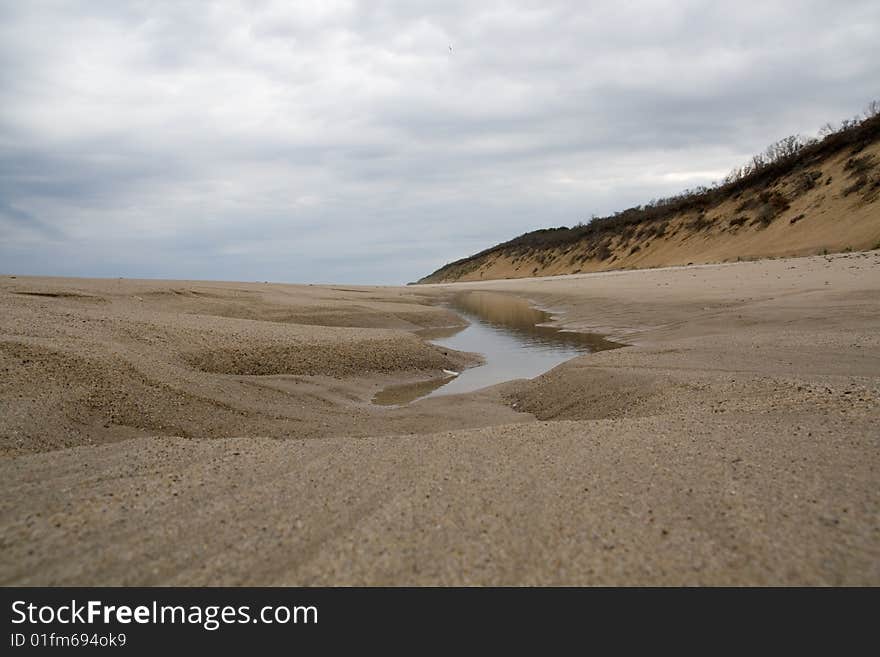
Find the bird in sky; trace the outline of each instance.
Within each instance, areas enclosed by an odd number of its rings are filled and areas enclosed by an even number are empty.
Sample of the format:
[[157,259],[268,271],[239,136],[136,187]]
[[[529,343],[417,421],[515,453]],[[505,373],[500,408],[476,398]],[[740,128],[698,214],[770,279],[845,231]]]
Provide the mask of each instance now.
[[453,46],[450,44],[448,47],[450,52],[454,51],[453,50]]

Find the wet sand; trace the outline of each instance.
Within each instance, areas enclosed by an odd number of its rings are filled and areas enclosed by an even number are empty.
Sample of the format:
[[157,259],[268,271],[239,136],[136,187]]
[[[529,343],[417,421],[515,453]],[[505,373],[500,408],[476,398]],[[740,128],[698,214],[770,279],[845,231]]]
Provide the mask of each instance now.
[[[539,279],[400,288],[0,277],[0,487],[0,583],[21,584],[880,584],[880,251],[859,254]],[[422,380],[477,363],[478,357],[425,344],[415,332],[460,321],[435,303],[456,291],[472,289],[511,293],[563,314],[563,327],[602,334],[631,346],[574,358],[537,379],[509,382],[475,393],[429,398],[398,409],[372,405],[372,396],[389,384]]]

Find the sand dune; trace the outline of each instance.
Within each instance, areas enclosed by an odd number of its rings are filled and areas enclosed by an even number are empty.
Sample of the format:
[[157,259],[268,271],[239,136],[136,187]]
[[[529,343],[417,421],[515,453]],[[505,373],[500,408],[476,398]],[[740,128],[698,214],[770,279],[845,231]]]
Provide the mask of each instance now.
[[545,244],[539,231],[490,248],[481,253],[447,265],[420,280],[425,283],[489,280],[697,264],[732,262],[759,258],[797,256],[879,248],[880,244],[880,117],[864,123],[866,137],[854,146],[849,143],[809,157],[801,157],[792,170],[723,194],[718,199],[710,193],[687,209],[671,213],[664,218],[618,228],[579,239],[567,238]]
[[[11,584],[880,584],[880,251],[834,256],[411,288],[300,286],[254,283],[0,278],[0,476],[0,582]],[[425,344],[413,331],[461,321],[433,302],[461,288],[510,293],[564,313],[559,321],[568,328],[600,332],[631,346],[576,358],[533,380],[510,382],[472,394],[427,399],[402,408],[376,407],[369,400],[387,383],[420,380],[476,363],[479,357]]]

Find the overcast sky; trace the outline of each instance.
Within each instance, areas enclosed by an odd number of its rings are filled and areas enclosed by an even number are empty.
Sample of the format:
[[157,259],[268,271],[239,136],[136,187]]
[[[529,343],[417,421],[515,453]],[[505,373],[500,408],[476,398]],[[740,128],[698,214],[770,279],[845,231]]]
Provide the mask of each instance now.
[[535,228],[570,224],[717,179],[771,142],[790,133],[814,134],[823,123],[855,115],[880,93],[880,2],[647,2],[414,2],[254,1],[207,2],[95,0],[76,2],[0,0],[0,273],[402,284],[444,264]]

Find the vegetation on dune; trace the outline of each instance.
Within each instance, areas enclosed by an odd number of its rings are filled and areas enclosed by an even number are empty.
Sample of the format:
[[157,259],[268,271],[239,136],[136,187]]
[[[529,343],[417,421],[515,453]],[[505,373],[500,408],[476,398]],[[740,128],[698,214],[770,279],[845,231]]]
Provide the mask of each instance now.
[[[486,257],[494,254],[523,259],[536,255],[541,262],[551,250],[566,255],[578,245],[586,245],[586,249],[572,254],[568,261],[573,264],[591,259],[613,262],[612,240],[627,242],[634,237],[644,240],[668,236],[670,219],[684,215],[694,215],[686,227],[698,234],[714,225],[706,215],[708,210],[729,199],[742,199],[736,210],[739,215],[727,222],[727,230],[735,231],[746,224],[759,227],[769,226],[790,204],[790,198],[772,187],[781,177],[794,176],[794,194],[804,193],[818,186],[821,173],[813,168],[824,159],[848,149],[851,155],[844,168],[852,183],[843,189],[843,195],[859,193],[870,201],[880,190],[879,162],[870,155],[860,155],[862,150],[880,137],[880,102],[874,100],[862,115],[845,120],[838,126],[825,124],[816,139],[793,135],[779,140],[711,186],[702,186],[602,217],[595,217],[571,227],[538,229],[446,265],[418,282],[429,282],[459,277],[479,267]],[[639,246],[633,246],[629,254],[639,251]],[[790,220],[794,225],[802,216]]]

